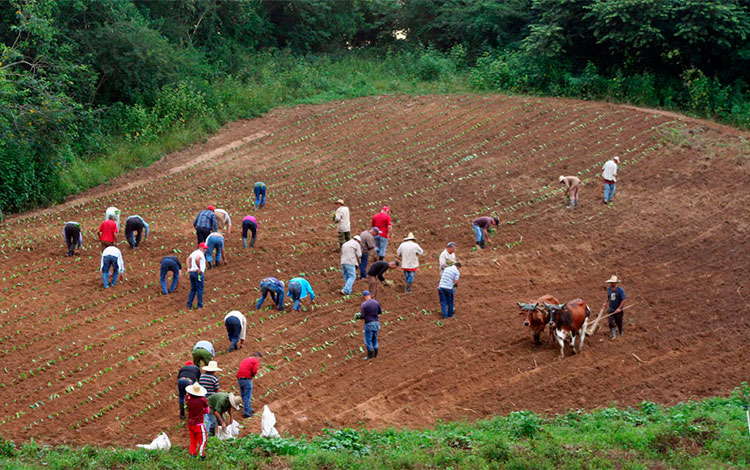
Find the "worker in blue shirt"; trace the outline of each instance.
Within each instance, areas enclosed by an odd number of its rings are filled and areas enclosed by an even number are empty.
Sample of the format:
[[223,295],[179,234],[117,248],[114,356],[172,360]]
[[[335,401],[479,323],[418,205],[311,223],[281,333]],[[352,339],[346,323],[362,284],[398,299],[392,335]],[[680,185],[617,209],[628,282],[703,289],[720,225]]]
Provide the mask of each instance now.
[[307,297],[309,293],[311,303],[314,303],[315,294],[309,282],[301,275],[289,280],[287,296],[291,298],[294,301],[293,310],[299,311],[301,306],[301,299]]
[[617,285],[621,281],[614,275],[606,281],[608,286],[607,291],[607,299],[602,307],[608,307],[609,316],[608,321],[612,339],[616,339],[618,331],[621,337],[623,334],[623,312],[625,305],[626,294],[623,288]]
[[256,306],[256,310],[260,308],[269,293],[274,303],[276,304],[279,311],[283,311],[284,309],[283,305],[284,299],[284,283],[276,278],[272,277],[265,277],[260,284],[261,296],[258,301]]
[[218,222],[215,216],[215,207],[210,204],[207,208],[199,213],[196,218],[193,225],[196,231],[197,240],[199,244],[205,242],[207,237],[213,232],[218,229]]

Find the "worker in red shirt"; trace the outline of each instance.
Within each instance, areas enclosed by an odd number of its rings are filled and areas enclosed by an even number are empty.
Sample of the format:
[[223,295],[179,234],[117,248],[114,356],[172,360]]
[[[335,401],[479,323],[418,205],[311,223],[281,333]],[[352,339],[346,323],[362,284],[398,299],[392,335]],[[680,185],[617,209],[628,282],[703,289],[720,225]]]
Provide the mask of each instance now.
[[209,409],[208,402],[206,398],[207,390],[197,382],[185,388],[188,395],[187,394],[186,404],[188,419],[187,426],[190,438],[190,445],[189,452],[192,457],[196,457],[200,455],[201,459],[205,461],[205,452],[208,435],[204,423],[204,416],[209,413]]
[[117,224],[115,221],[115,214],[110,214],[107,219],[101,224],[98,230],[99,235],[99,239],[102,245],[102,249],[105,249],[110,246],[114,246],[116,242],[116,235],[118,232]]
[[255,352],[251,357],[243,359],[240,364],[237,376],[239,386],[243,402],[243,418],[248,418],[253,416],[254,412],[251,406],[251,401],[253,386],[252,380],[257,374],[259,367],[259,359],[263,355],[259,352]]
[[376,227],[379,232],[374,238],[375,240],[375,256],[380,260],[384,260],[389,238],[392,228],[389,206],[383,206],[380,212],[374,215],[371,223],[371,227]]

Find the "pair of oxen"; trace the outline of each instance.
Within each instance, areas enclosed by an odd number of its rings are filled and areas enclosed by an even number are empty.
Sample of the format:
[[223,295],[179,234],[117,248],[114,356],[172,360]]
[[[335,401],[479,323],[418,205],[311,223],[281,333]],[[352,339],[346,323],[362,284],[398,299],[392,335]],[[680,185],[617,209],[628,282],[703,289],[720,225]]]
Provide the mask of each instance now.
[[525,316],[524,325],[532,330],[536,345],[542,344],[541,336],[547,326],[550,326],[550,337],[554,336],[560,347],[560,356],[564,357],[565,338],[570,337],[570,345],[574,355],[576,351],[575,344],[576,336],[580,337],[579,349],[583,351],[590,313],[590,309],[581,298],[570,300],[569,302],[560,304],[556,298],[550,295],[544,295],[532,303],[526,303],[516,302],[520,309],[520,314]]

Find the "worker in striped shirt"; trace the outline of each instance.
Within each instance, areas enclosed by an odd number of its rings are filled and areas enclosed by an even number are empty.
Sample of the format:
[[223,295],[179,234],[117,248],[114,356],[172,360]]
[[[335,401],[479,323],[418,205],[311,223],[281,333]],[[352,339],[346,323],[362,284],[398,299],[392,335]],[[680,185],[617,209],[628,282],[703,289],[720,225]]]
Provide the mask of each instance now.
[[[219,381],[215,374],[218,371],[223,371],[218,366],[216,361],[210,361],[207,366],[202,367],[203,374],[200,376],[199,383],[206,391],[206,398],[209,398],[220,391]],[[216,423],[216,417],[210,412],[204,416],[204,424],[209,436],[215,435]]]
[[460,275],[459,271],[462,263],[458,262],[453,265],[449,266],[443,270],[438,288],[438,290],[443,318],[452,318],[454,315],[454,288],[457,287]]

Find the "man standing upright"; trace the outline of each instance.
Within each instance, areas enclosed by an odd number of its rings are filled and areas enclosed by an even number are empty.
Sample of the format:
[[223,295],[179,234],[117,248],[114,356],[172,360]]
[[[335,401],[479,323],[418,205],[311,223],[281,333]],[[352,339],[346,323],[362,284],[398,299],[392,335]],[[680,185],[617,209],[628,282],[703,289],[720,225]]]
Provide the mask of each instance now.
[[[174,256],[166,256],[162,258],[160,266],[160,283],[162,294],[166,295],[167,293],[171,293],[175,291],[178,285],[180,277],[180,273],[182,266],[179,260]],[[173,275],[171,286],[167,289],[166,275],[171,271]]]
[[196,232],[198,243],[203,243],[211,232],[218,230],[218,223],[214,213],[215,207],[210,204],[207,208],[199,213],[194,221],[194,227]]
[[412,284],[414,280],[415,274],[419,266],[419,256],[424,254],[423,249],[416,243],[416,239],[411,231],[408,236],[403,239],[403,243],[397,248],[397,255],[401,260],[401,264],[405,280],[405,292],[407,293],[411,292]]
[[206,262],[205,253],[208,247],[205,243],[201,242],[198,247],[188,258],[186,264],[190,279],[191,287],[187,303],[187,308],[192,309],[193,300],[197,294],[197,309],[203,308],[204,279],[206,267]]
[[495,217],[482,216],[477,218],[473,221],[472,226],[476,239],[476,244],[482,249],[484,249],[489,238],[489,230],[493,225],[498,227],[499,219]]
[[616,274],[606,281],[608,286],[607,291],[607,299],[602,307],[608,307],[609,316],[608,321],[612,340],[616,339],[618,330],[621,337],[623,334],[623,311],[625,304],[626,295],[624,289],[617,284],[620,282]]
[[231,234],[232,222],[230,215],[226,210],[222,209],[215,209],[214,213],[217,220],[217,230],[225,230],[227,238]]
[[460,275],[459,272],[462,263],[458,262],[453,265],[448,267],[442,272],[438,288],[439,296],[443,318],[450,318],[454,316],[454,288],[457,287]]
[[565,186],[565,196],[567,196],[569,200],[568,208],[572,208],[578,206],[578,194],[579,188],[581,184],[581,180],[575,176],[562,176],[562,174],[559,178],[559,183]]
[[261,296],[256,305],[256,310],[260,309],[267,296],[270,294],[272,300],[276,305],[279,311],[284,311],[284,282],[274,277],[265,277],[260,283]]
[[364,340],[367,351],[367,356],[363,359],[367,360],[372,359],[377,357],[379,348],[378,338],[378,334],[380,327],[379,320],[379,316],[382,312],[381,306],[377,300],[371,298],[370,291],[363,291],[364,302],[360,305],[360,313],[355,316],[355,319],[361,319],[365,321],[364,330]]
[[266,183],[259,181],[254,184],[254,190],[255,202],[254,204],[256,209],[263,208],[265,203],[266,197]]
[[116,235],[118,232],[118,226],[114,219],[115,215],[110,215],[108,219],[103,222],[98,229],[99,239],[102,245],[103,250],[116,244]]
[[[134,249],[140,245],[142,238],[147,238],[149,234],[149,226],[141,216],[137,215],[131,215],[126,219],[125,232],[125,237],[131,249]],[[136,233],[134,237],[134,232]]]
[[375,248],[375,256],[380,260],[384,260],[390,234],[392,233],[392,224],[389,207],[387,206],[383,206],[380,212],[374,215],[371,222],[371,226],[378,228],[379,232],[375,238],[376,247]]
[[619,157],[615,156],[613,159],[606,161],[602,168],[602,176],[605,188],[604,193],[604,203],[607,204],[611,201],[614,195],[616,187],[616,179],[619,161],[620,163]]
[[346,242],[351,239],[350,232],[350,215],[349,208],[344,205],[344,199],[339,199],[335,202],[338,206],[333,217],[334,222],[337,224],[338,234],[340,247]]
[[251,357],[243,359],[240,363],[237,374],[237,378],[244,409],[243,418],[248,418],[253,416],[254,412],[251,403],[253,387],[253,380],[259,369],[259,359],[263,355],[259,352],[255,352]]
[[368,230],[363,231],[360,235],[361,244],[360,242],[362,254],[360,266],[360,279],[366,279],[367,275],[367,266],[369,258],[373,248],[375,248],[375,239],[374,237],[378,235],[380,229],[373,227]]
[[456,242],[449,242],[446,247],[441,253],[439,257],[439,264],[441,275],[447,267],[456,264],[456,256],[455,252]]
[[356,267],[360,262],[362,255],[360,244],[360,236],[357,235],[352,239],[345,242],[341,247],[341,258],[340,258],[342,273],[345,284],[341,292],[344,295],[351,295],[352,287],[356,278]]
[[63,231],[63,235],[67,245],[68,250],[66,256],[72,256],[75,252],[76,244],[79,250],[82,246],[82,235],[79,223],[74,221],[69,221],[65,223]]
[[[117,281],[119,274],[125,271],[124,263],[121,252],[116,246],[109,246],[102,251],[100,269],[104,288],[114,287]],[[112,271],[112,277],[110,283],[109,276],[110,267]]]

